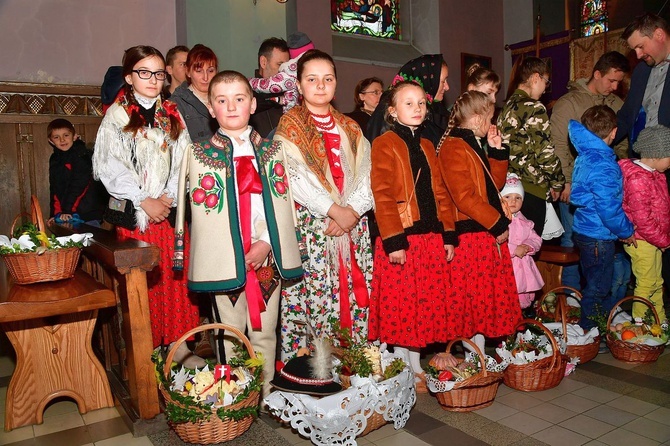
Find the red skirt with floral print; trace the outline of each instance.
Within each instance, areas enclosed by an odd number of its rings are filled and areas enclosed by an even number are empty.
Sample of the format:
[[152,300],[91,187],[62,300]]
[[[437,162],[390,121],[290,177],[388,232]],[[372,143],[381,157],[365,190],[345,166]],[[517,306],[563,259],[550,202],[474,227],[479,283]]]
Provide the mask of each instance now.
[[511,334],[522,317],[509,251],[506,243],[498,246],[493,236],[485,232],[459,234],[459,244],[456,248],[454,258],[451,263],[451,289],[447,299],[447,328],[448,340],[461,336],[468,338],[478,333],[491,337],[499,337]]
[[159,247],[160,251],[159,263],[153,270],[147,273],[147,278],[150,318],[153,343],[154,348],[162,344],[166,345],[175,341],[187,331],[199,325],[199,313],[195,293],[188,293],[187,282],[189,240],[187,231],[185,236],[184,261],[184,271],[172,271],[172,257],[174,250],[174,230],[166,219],[158,224],[151,223],[143,234],[137,229],[131,231],[123,228],[117,228],[117,234],[147,242]]
[[379,237],[376,242],[371,295],[368,322],[368,338],[404,347],[422,347],[428,344],[447,341],[445,299],[449,286],[449,270],[441,234],[408,235],[409,248],[406,252],[406,261],[404,265],[390,263]]

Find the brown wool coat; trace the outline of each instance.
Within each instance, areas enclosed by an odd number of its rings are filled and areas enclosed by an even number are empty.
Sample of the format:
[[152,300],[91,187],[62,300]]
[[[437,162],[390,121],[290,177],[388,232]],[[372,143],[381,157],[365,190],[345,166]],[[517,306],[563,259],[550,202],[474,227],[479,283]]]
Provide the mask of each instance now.
[[[391,131],[387,132],[376,138],[373,143],[371,156],[372,160],[371,184],[375,202],[375,214],[381,237],[385,239],[404,232],[399,213],[398,204],[403,203],[411,196],[410,202],[411,212],[414,221],[421,220],[420,212],[416,195],[412,193],[415,180],[413,176],[407,145],[397,134]],[[438,213],[438,219],[442,222],[444,231],[455,231],[454,223],[455,207],[441,178],[437,157],[433,144],[428,140],[422,137],[421,146],[430,167],[430,172],[421,172],[421,175],[430,175]]]
[[[473,220],[490,230],[501,217],[501,213],[488,202],[485,179],[488,175],[477,155],[467,142],[460,138],[447,137],[441,147],[438,159],[441,174],[455,205],[453,219],[457,221]],[[508,165],[508,161],[498,160],[489,157],[492,176],[497,189],[501,190],[505,183]]]

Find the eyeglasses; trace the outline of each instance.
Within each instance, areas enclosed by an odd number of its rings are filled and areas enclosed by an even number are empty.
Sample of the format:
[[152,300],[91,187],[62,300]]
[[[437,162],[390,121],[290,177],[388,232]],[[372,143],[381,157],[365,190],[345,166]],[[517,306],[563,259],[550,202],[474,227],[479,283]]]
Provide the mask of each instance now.
[[372,94],[375,96],[379,96],[382,94],[382,90],[371,90],[367,91],[362,91],[361,94]]
[[162,81],[166,79],[166,75],[167,75],[166,71],[162,70],[157,71],[153,72],[148,70],[132,70],[132,72],[137,73],[137,74],[140,79],[147,80],[151,79],[152,76],[155,76],[157,81]]
[[540,76],[544,81],[546,85],[547,88],[551,83],[551,80],[550,80],[547,78],[543,76]]

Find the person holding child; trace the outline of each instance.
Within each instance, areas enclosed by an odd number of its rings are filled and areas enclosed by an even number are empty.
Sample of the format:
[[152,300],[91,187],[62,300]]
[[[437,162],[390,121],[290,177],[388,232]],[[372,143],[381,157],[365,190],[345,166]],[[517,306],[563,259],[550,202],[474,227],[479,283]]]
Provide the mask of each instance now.
[[[276,331],[282,279],[299,279],[303,272],[294,226],[294,207],[287,180],[283,153],[278,143],[264,140],[248,123],[257,103],[245,75],[234,71],[221,71],[210,82],[209,110],[221,127],[209,141],[190,145],[183,159],[179,183],[179,197],[186,197],[187,186],[191,194],[179,202],[175,230],[177,241],[175,252],[176,267],[182,267],[185,230],[184,220],[187,206],[191,211],[191,239],[188,278],[189,288],[194,291],[216,293],[213,308],[217,320],[247,333],[255,351],[262,353],[265,361],[263,373],[265,396],[269,393],[274,373],[276,346]],[[234,355],[233,344],[226,338],[224,342],[226,358]]]
[[86,222],[96,226],[100,225],[105,207],[107,197],[100,183],[93,179],[92,166],[92,151],[86,148],[85,143],[79,138],[72,123],[65,119],[59,118],[50,122],[47,127],[47,135],[49,143],[53,147],[53,152],[49,159],[50,210],[50,214],[57,222],[74,223]]
[[[670,246],[670,198],[664,173],[670,168],[670,128],[660,125],[645,128],[640,132],[633,146],[633,151],[640,154],[640,159],[629,159],[618,161],[623,177],[623,210],[635,227],[636,248],[628,245],[623,248],[631,256],[633,273],[636,279],[636,285],[633,295],[651,300],[662,323],[668,323],[663,301],[662,253]],[[633,318],[644,317],[648,307],[642,303],[633,302]]]
[[279,103],[283,106],[283,112],[285,113],[298,104],[299,98],[299,91],[297,87],[298,82],[297,77],[297,63],[307,50],[314,49],[314,45],[311,40],[305,33],[300,32],[296,32],[288,36],[287,42],[290,58],[287,62],[282,63],[277,73],[268,78],[250,78],[249,81],[252,87],[255,92],[268,94],[273,93],[283,93],[283,96],[277,98]]
[[318,50],[310,50],[303,54],[297,64],[298,89],[304,100],[304,105],[294,107],[281,118],[274,139],[279,142],[286,154],[288,171],[297,212],[297,226],[303,251],[304,281],[284,288],[282,296],[281,323],[281,352],[284,362],[294,356],[302,340],[302,330],[298,329],[296,322],[305,320],[307,315],[318,334],[332,335],[335,323],[361,341],[367,339],[367,312],[372,265],[371,247],[366,217],[361,217],[374,205],[370,184],[370,146],[356,123],[333,108],[331,104],[337,85],[337,78],[334,61],[328,54]]
[[523,216],[521,209],[525,193],[520,178],[515,174],[508,174],[505,185],[500,193],[513,215],[509,228],[508,248],[512,259],[512,263],[520,304],[522,309],[530,307],[534,300],[536,292],[544,287],[544,282],[532,256],[540,250],[542,243],[542,239],[533,229],[534,223]]
[[[174,342],[187,331],[198,325],[198,305],[188,292],[185,275],[171,272],[172,255],[175,245],[174,230],[167,218],[177,203],[177,187],[181,160],[190,139],[175,103],[161,100],[161,92],[166,75],[164,58],[160,51],[150,46],[137,46],[126,50],[123,60],[123,74],[126,84],[114,103],[107,111],[98,131],[93,159],[94,176],[100,179],[111,196],[105,218],[113,217],[118,235],[137,239],[156,245],[160,250],[159,264],[147,274],[150,320],[154,347]],[[188,367],[203,366],[205,361],[190,352],[183,342],[174,358]]]
[[622,207],[623,195],[622,173],[616,161],[616,156],[611,146],[617,130],[616,113],[607,105],[597,105],[585,110],[580,123],[572,119],[568,125],[569,137],[578,154],[573,169],[570,203],[575,206],[573,225],[575,244],[580,250],[580,265],[586,284],[582,291],[580,326],[586,330],[593,328],[597,324],[592,319],[599,314],[609,315],[617,300],[611,293],[616,239],[637,246],[633,225],[626,216]]
[[393,345],[396,352],[400,349],[408,359],[417,380],[417,391],[426,392],[425,377],[420,362],[420,348],[432,343],[447,341],[446,323],[447,313],[445,298],[448,289],[449,275],[447,262],[452,260],[457,239],[453,219],[453,203],[445,186],[441,179],[434,146],[429,140],[420,137],[427,110],[426,93],[418,83],[411,81],[401,81],[392,86],[387,114],[392,129],[376,138],[372,147],[372,161],[371,182],[375,203],[375,214],[380,233],[376,241],[370,309],[368,338]]
[[[510,149],[503,145],[500,134],[491,121],[494,111],[494,105],[487,94],[476,91],[469,91],[462,94],[454,104],[448,128],[438,148],[438,158],[441,175],[455,204],[455,226],[458,237],[458,244],[451,265],[451,291],[447,298],[448,317],[447,324],[448,340],[460,336],[471,337],[480,349],[484,351],[485,337],[499,337],[511,334],[521,319],[521,311],[509,251],[506,245],[509,234],[510,217],[506,217],[498,191],[505,184]],[[483,149],[482,138],[487,140],[488,150]]]

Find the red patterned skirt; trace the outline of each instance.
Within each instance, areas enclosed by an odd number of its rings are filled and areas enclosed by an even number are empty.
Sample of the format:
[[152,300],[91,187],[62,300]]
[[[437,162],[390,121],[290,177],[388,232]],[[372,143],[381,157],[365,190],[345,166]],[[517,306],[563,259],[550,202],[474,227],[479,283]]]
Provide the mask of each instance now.
[[454,258],[451,263],[451,290],[447,300],[447,322],[448,340],[461,336],[469,338],[478,333],[488,337],[499,337],[511,334],[522,317],[509,251],[507,243],[498,246],[493,236],[485,232],[459,234],[459,244],[456,248]]
[[172,271],[172,257],[174,250],[174,230],[166,219],[158,224],[151,223],[143,234],[137,229],[131,231],[123,228],[117,228],[117,234],[147,242],[159,247],[160,251],[159,263],[153,270],[147,273],[148,296],[152,337],[154,348],[164,343],[166,345],[175,341],[187,331],[199,325],[199,312],[195,294],[188,291],[187,286],[187,281],[189,242],[188,232],[185,230],[184,271]]
[[368,338],[404,347],[422,347],[433,342],[443,342],[447,341],[445,299],[449,286],[449,270],[441,234],[408,235],[409,248],[406,252],[406,261],[404,265],[390,263],[379,237],[376,242],[371,295],[368,322]]

